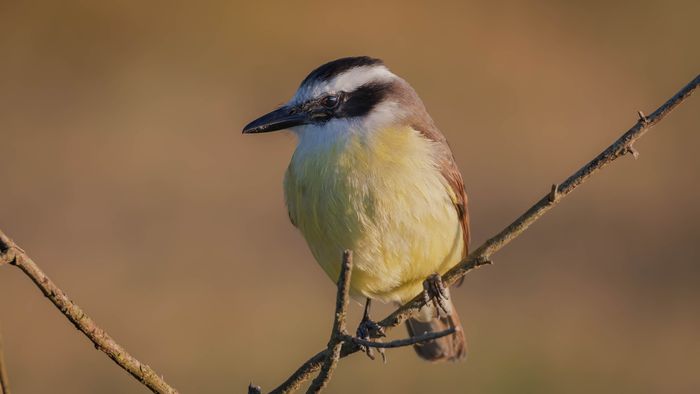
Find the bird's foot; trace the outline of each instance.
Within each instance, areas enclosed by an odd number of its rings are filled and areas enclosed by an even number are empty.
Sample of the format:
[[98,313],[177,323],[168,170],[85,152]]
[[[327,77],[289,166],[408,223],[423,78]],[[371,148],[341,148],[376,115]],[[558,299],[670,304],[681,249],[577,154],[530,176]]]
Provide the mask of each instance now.
[[432,304],[437,312],[438,316],[440,316],[441,312],[448,316],[451,312],[451,307],[449,303],[449,292],[442,281],[441,276],[436,273],[429,276],[423,283],[423,298],[426,306]]
[[375,322],[368,318],[363,318],[358,327],[356,332],[356,336],[362,339],[369,340],[374,338],[378,338],[385,337],[386,335],[384,328]]
[[[366,305],[365,312],[361,321],[356,331],[356,337],[365,340],[370,340],[385,337],[386,335],[384,328],[369,318],[369,299]],[[370,359],[375,360],[374,349],[370,347],[360,345],[360,350],[364,352]],[[383,348],[376,348],[382,357],[383,361],[386,362],[385,352]]]

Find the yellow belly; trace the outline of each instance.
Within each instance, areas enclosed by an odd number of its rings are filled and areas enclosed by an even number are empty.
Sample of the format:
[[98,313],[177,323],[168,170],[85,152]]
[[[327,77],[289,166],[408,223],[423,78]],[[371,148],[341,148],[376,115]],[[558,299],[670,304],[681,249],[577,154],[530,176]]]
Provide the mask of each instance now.
[[336,142],[315,149],[297,148],[285,177],[285,196],[291,220],[303,234],[315,258],[332,280],[336,280],[339,272],[341,254],[344,249],[352,249],[354,254],[354,269],[352,275],[351,292],[354,297],[368,297],[385,301],[406,301],[422,291],[422,281],[433,272],[444,273],[460,260],[465,246],[460,225],[449,186],[435,165],[434,144],[410,128],[388,128],[368,135],[350,133]]

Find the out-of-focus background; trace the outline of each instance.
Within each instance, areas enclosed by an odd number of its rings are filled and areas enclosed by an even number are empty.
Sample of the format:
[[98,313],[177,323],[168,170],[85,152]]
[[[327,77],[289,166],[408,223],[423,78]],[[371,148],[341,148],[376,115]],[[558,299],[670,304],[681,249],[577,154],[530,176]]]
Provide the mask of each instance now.
[[[474,247],[493,235],[563,179],[603,149],[636,121],[636,110],[652,111],[700,71],[698,2],[541,2],[529,4],[386,2],[106,2],[72,1],[1,2],[0,14],[0,227],[20,244],[65,290],[134,355],[151,365],[183,393],[227,393],[244,391],[250,381],[270,390],[327,342],[336,290],[313,260],[302,238],[288,221],[282,198],[282,176],[296,142],[289,133],[241,136],[242,125],[288,99],[306,74],[320,63],[342,56],[364,54],[379,57],[414,86],[452,145],[469,192]],[[641,159],[623,158],[586,184],[494,258],[496,265],[473,272],[454,294],[470,340],[470,359],[454,365],[428,365],[408,349],[390,351],[387,365],[358,356],[342,361],[328,392],[613,393],[700,392],[700,230],[700,157],[700,97],[693,97],[637,144]],[[12,387],[19,393],[118,393],[147,391],[88,343],[16,268],[0,268],[0,317]],[[358,321],[361,307],[353,306],[352,326]],[[374,312],[378,318],[390,310],[387,306]]]

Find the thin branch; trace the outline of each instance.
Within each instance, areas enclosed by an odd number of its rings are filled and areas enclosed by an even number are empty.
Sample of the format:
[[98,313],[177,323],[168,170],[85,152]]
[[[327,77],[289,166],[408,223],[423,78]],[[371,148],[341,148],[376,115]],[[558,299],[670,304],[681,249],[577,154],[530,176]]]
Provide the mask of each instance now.
[[326,358],[317,377],[313,381],[307,391],[307,394],[318,393],[326,387],[338,363],[340,356],[340,351],[342,346],[342,342],[336,342],[327,354]]
[[64,315],[73,325],[92,341],[95,347],[109,356],[112,360],[155,393],[178,393],[175,389],[168,385],[163,378],[147,365],[142,363],[131,355],[89,317],[78,305],[71,301],[64,291],[48,278],[46,274],[33,262],[29,256],[0,230],[0,265],[7,264],[13,265],[21,269]]
[[337,284],[338,289],[336,299],[335,314],[334,323],[331,336],[331,340],[337,340],[347,332],[346,321],[349,298],[350,285],[353,262],[352,250],[344,250],[342,257],[342,265]]
[[349,302],[349,294],[352,266],[352,252],[346,249],[343,253],[341,270],[339,276],[337,285],[338,289],[337,293],[334,322],[325,357],[321,370],[308,389],[306,393],[318,393],[326,387],[339,360],[344,339],[347,334],[346,322],[347,310]]
[[0,333],[0,394],[10,394],[11,392],[9,384],[9,376],[7,372],[4,356],[3,339],[1,331]]
[[346,335],[345,340],[356,344],[357,345],[376,348],[395,348],[409,346],[430,341],[449,335],[453,334],[457,331],[453,326],[452,328],[437,332],[429,332],[418,336],[386,342],[378,342],[366,340],[356,337]]
[[[550,193],[542,198],[507,227],[496,235],[488,240],[473,252],[462,262],[443,275],[443,282],[447,285],[453,284],[482,261],[505,246],[525,231],[532,224],[595,173],[625,154],[634,154],[633,144],[662,119],[693,93],[700,83],[700,74],[690,82],[649,116],[641,117],[637,123],[606,149],[559,185],[556,192],[556,199],[550,201]],[[398,309],[378,324],[387,327],[393,327],[403,322],[423,305],[421,297],[417,296],[412,300]]]
[[[442,280],[447,285],[452,285],[465,276],[467,272],[482,265],[490,263],[490,257],[517,237],[545,213],[595,173],[625,154],[630,154],[638,158],[638,152],[632,145],[651,128],[691,95],[700,83],[700,74],[691,81],[650,115],[646,117],[640,110],[638,121],[615,142],[559,185],[553,186],[550,191],[523,214],[503,230],[485,242],[449,271],[443,275]],[[326,350],[318,353],[297,369],[293,375],[272,392],[275,393],[288,393],[295,390],[314,373],[319,370],[326,355]],[[380,322],[380,326],[387,328],[395,327],[418,312],[425,303],[421,295],[417,295],[410,301],[400,307]],[[341,350],[341,358],[356,352],[360,349],[356,344],[346,342]]]
[[[298,390],[304,382],[308,380],[312,374],[320,370],[326,359],[327,358],[328,350],[324,349],[312,357],[304,363],[285,381],[269,393],[272,394],[285,394],[294,392]],[[341,350],[341,358],[355,352],[354,351],[346,350],[347,342]]]

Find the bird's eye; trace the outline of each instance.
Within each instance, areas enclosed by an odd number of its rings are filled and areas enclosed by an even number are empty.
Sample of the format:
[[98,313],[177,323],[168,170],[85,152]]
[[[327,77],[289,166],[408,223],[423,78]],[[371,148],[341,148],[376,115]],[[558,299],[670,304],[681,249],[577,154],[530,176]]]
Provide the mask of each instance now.
[[339,101],[339,100],[338,96],[334,95],[330,95],[323,98],[322,97],[321,104],[322,106],[328,109],[332,109],[336,107]]

